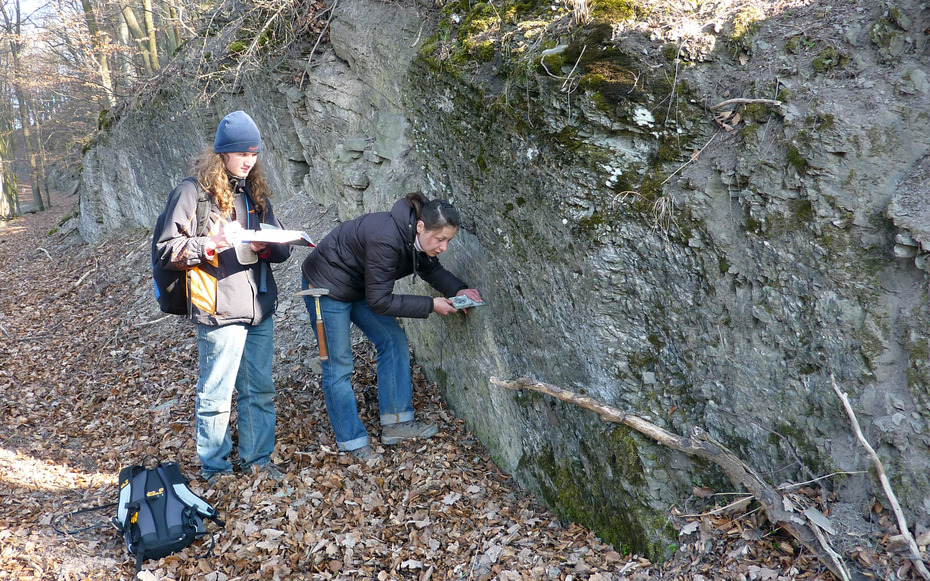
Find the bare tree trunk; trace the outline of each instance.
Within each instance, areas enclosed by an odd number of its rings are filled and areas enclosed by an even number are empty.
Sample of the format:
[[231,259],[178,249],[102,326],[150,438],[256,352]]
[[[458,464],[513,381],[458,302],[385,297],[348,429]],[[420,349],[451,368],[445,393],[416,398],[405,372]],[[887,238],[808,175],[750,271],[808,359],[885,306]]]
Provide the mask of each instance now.
[[81,0],[86,23],[94,50],[93,58],[96,60],[101,80],[101,84],[104,90],[105,104],[106,109],[112,108],[116,103],[108,61],[108,56],[106,47],[105,36],[98,28],[93,6],[89,0]]
[[[116,55],[117,66],[120,72],[119,80],[121,88],[131,87],[136,76],[132,61],[132,57],[127,51],[123,50]],[[122,15],[118,19],[118,38],[120,45],[127,47],[133,46],[133,42],[131,38],[128,26]]]
[[40,121],[40,116],[37,112],[33,117],[35,125],[35,130],[37,149],[38,165],[37,163],[38,180],[45,195],[44,207],[47,209],[52,207],[46,169],[46,151],[44,141],[42,137],[42,125]]
[[170,4],[167,6],[168,20],[165,25],[166,31],[166,35],[168,39],[168,54],[169,60],[181,44],[180,20],[178,10],[174,5]]
[[15,190],[11,189],[7,179],[7,173],[5,160],[5,156],[2,152],[5,147],[5,143],[0,139],[0,191],[0,215],[0,219],[9,219],[14,215],[13,211],[14,205]]
[[32,117],[28,99],[17,83],[17,87],[15,91],[19,105],[19,114],[25,145],[26,143],[28,161],[33,192],[33,199],[36,206],[40,211],[45,210],[44,203],[41,191],[41,182],[39,178],[38,161],[34,139],[31,129],[30,118]]
[[123,18],[128,28],[129,32],[139,47],[142,58],[146,77],[150,77],[153,73],[153,58],[149,51],[146,36],[136,16],[129,3],[129,0],[120,0],[119,4]]
[[153,70],[160,70],[160,63],[157,48],[153,9],[151,0],[143,0],[144,19],[148,44],[148,50],[152,63]]
[[0,133],[0,184],[5,204],[9,208],[4,210],[3,217],[11,217],[20,214],[20,206],[18,192],[18,180],[13,165],[15,146],[12,122],[13,112],[9,110],[2,113],[2,133]]
[[13,128],[14,113],[13,108],[12,66],[11,59],[2,59],[3,67],[0,73],[0,124],[0,218],[9,219],[19,213],[17,182],[14,165],[15,142]]
[[9,46],[13,64],[14,77],[13,84],[14,91],[18,104],[19,117],[21,122],[31,176],[34,200],[39,211],[45,210],[41,193],[36,152],[31,126],[30,102],[28,96],[22,86],[23,70],[19,56],[23,48],[19,40],[21,32],[21,13],[19,0],[15,0],[13,5],[15,12],[15,23],[6,10],[6,5],[0,5],[0,11],[3,17],[5,26],[10,35]]

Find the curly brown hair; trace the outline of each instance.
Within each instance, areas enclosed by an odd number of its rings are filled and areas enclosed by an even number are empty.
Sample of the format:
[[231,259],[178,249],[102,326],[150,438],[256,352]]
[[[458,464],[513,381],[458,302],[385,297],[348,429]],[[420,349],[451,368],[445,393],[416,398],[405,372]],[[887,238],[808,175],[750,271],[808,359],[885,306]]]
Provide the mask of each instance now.
[[[225,217],[230,215],[233,208],[234,194],[230,188],[230,177],[225,165],[226,154],[213,152],[212,144],[206,148],[193,160],[193,172],[200,186],[212,197],[215,204]],[[250,171],[246,180],[250,188],[253,200],[261,212],[265,212],[265,202],[272,197],[272,192],[266,181],[260,162],[256,157],[256,162]]]

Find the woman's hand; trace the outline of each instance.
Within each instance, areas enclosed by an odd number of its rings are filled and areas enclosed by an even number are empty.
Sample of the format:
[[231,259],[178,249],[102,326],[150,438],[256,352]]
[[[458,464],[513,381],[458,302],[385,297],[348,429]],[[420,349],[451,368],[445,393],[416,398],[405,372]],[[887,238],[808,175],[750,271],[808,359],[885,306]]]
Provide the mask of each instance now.
[[218,252],[228,247],[232,246],[235,242],[235,237],[242,229],[241,225],[235,220],[224,225],[221,229],[219,233],[213,236],[209,237],[205,245],[205,253],[207,257],[211,259]]
[[435,297],[433,300],[433,312],[434,312],[440,315],[448,315],[457,312],[450,299],[443,297]]
[[476,302],[483,302],[479,289],[464,289],[457,292],[456,296],[466,295],[470,299]]
[[241,225],[235,220],[224,225],[218,234],[210,237],[210,241],[215,250],[221,250],[232,245],[234,243],[238,233],[242,231]]

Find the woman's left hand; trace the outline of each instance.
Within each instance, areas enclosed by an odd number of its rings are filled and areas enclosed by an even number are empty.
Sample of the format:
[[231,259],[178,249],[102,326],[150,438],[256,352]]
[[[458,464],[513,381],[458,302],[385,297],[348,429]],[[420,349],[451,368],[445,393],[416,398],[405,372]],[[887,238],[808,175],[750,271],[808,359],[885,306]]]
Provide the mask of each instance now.
[[464,289],[457,292],[455,296],[461,296],[463,295],[476,302],[483,302],[479,289]]

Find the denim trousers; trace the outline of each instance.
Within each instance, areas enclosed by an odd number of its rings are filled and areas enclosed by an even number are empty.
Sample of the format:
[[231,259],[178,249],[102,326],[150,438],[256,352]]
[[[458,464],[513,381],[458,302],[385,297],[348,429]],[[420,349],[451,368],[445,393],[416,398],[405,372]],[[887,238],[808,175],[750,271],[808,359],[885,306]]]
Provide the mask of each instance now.
[[195,419],[196,427],[196,445],[203,475],[207,477],[218,472],[229,472],[233,469],[229,459],[232,449],[230,419],[233,390],[237,391],[238,450],[242,468],[246,469],[255,464],[267,464],[274,449],[276,416],[273,401],[275,393],[272,377],[273,343],[273,319],[269,317],[257,325],[239,324],[220,326],[197,325],[197,341],[199,356],[200,375],[198,380]]
[[[414,419],[409,347],[405,333],[395,318],[373,313],[365,301],[345,302],[325,296],[319,298],[329,359],[321,361],[323,392],[328,415],[335,434],[338,448],[344,451],[351,451],[369,444],[368,434],[359,416],[357,401],[351,382],[353,366],[350,331],[350,323],[354,323],[375,346],[377,357],[377,381],[380,422],[382,427]],[[316,310],[314,298],[305,295],[304,300],[310,316],[311,325],[316,334]],[[301,277],[304,290],[309,287],[308,282]]]

